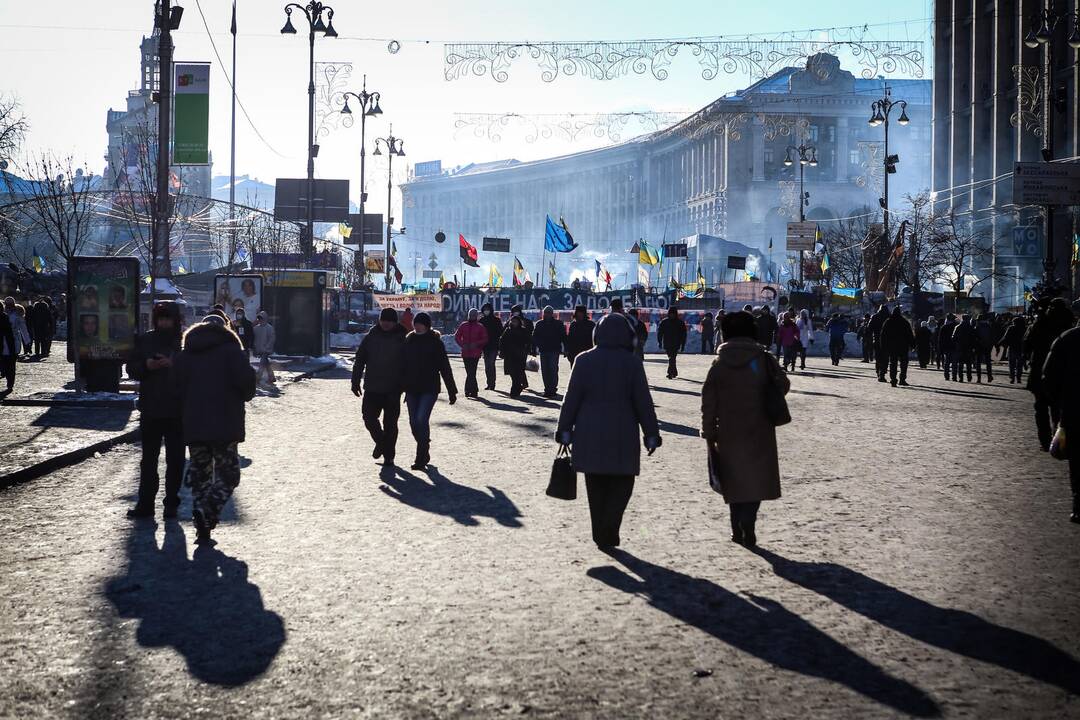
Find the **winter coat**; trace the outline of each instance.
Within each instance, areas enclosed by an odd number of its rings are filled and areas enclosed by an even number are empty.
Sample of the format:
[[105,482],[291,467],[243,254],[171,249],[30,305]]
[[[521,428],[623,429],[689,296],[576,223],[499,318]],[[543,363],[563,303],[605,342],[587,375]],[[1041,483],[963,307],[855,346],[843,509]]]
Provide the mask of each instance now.
[[541,353],[553,352],[562,354],[567,335],[566,329],[563,323],[555,318],[543,319],[536,323],[533,334],[533,345]]
[[223,444],[245,441],[245,403],[254,397],[256,389],[256,375],[242,349],[238,337],[230,329],[212,322],[202,322],[193,326],[184,334],[182,350],[174,361],[173,373],[182,402],[182,419],[184,438],[187,444]]
[[951,353],[955,347],[955,343],[953,337],[957,323],[949,321],[947,321],[939,327],[937,342],[939,350],[944,353]]
[[866,327],[866,332],[868,332],[875,342],[880,342],[880,334],[885,322],[890,316],[887,310],[882,309],[872,315],[869,322]]
[[583,320],[573,320],[570,324],[566,339],[564,345],[567,357],[573,360],[577,355],[590,349],[593,347],[593,335],[595,328],[595,323],[591,320],[587,318]]
[[1073,326],[1073,316],[1067,307],[1059,309],[1053,306],[1035,320],[1029,327],[1024,339],[1024,355],[1029,361],[1030,370],[1026,387],[1037,396],[1043,395],[1042,370],[1051,347],[1057,338]]
[[1077,433],[1080,433],[1080,328],[1073,328],[1060,335],[1051,347],[1042,370],[1042,379],[1045,396],[1058,407],[1061,413],[1061,422],[1073,445],[1069,452],[1077,452]]
[[159,355],[170,358],[175,362],[180,352],[181,336],[179,329],[166,331],[156,329],[139,336],[127,361],[127,375],[140,382],[138,404],[142,418],[154,419],[177,418],[181,416],[181,400],[171,368],[149,369],[146,364],[147,360]]
[[796,320],[796,327],[798,328],[800,341],[804,348],[808,348],[813,339],[814,327],[811,319],[804,320],[801,316]]
[[989,352],[993,346],[995,333],[989,320],[981,319],[975,325],[975,334],[976,346],[980,351]]
[[253,348],[254,344],[254,328],[252,322],[246,318],[240,321],[232,320],[233,329],[239,338],[244,349],[249,350]]
[[830,334],[830,340],[835,341],[843,341],[848,330],[848,321],[841,316],[836,318],[831,318],[826,324],[825,328]]
[[1020,353],[1022,350],[1025,327],[1021,325],[1011,324],[1006,330],[999,342],[1000,345],[1008,348],[1010,352],[1015,352]]
[[703,336],[710,337],[714,334],[714,325],[713,316],[707,312],[702,318],[700,324],[700,331]]
[[702,432],[712,453],[713,469],[720,481],[723,496],[727,503],[753,502],[780,498],[781,494],[777,444],[775,427],[767,416],[764,400],[765,385],[772,381],[786,395],[791,383],[773,355],[753,339],[741,337],[722,343],[702,387]]
[[[488,340],[484,350],[486,352],[498,350],[500,340],[504,331],[504,327],[500,318],[493,313],[487,316],[482,315],[479,322],[483,325],[487,333]],[[490,309],[490,305],[485,305],[485,309]]]
[[50,305],[42,301],[38,301],[28,308],[28,319],[34,336],[40,338],[52,338],[55,332],[55,323],[52,311]]
[[531,348],[531,336],[524,327],[515,327],[508,323],[499,341],[500,356],[504,361],[504,373],[511,376],[524,372],[526,367],[526,361]]
[[16,312],[10,312],[7,316],[13,332],[18,350],[15,354],[20,355],[22,346],[31,344],[32,338],[30,331],[25,319]]
[[974,328],[970,322],[962,321],[957,325],[952,334],[953,344],[956,350],[963,354],[972,351],[976,340]]
[[274,328],[269,322],[255,325],[253,330],[254,342],[254,353],[259,356],[273,354],[276,340],[276,336]]
[[687,331],[686,326],[682,319],[678,317],[666,316],[659,324],[657,331],[657,339],[661,348],[669,352],[683,351],[687,337]]
[[447,354],[440,334],[434,330],[430,330],[420,335],[414,331],[406,336],[403,351],[402,386],[406,393],[421,394],[437,394],[441,392],[440,375],[445,384],[448,395],[457,395],[457,389]]
[[7,356],[19,356],[21,348],[15,336],[9,317],[6,313],[0,312],[0,355]]
[[454,337],[461,349],[461,358],[481,358],[489,342],[488,332],[480,321],[466,321],[459,326]]
[[760,344],[769,347],[773,344],[776,333],[778,329],[778,323],[776,317],[770,312],[762,311],[755,319],[757,334],[757,339]]
[[899,313],[894,313],[884,323],[881,331],[880,342],[881,348],[891,354],[901,355],[909,353],[915,341],[914,333],[910,322]]
[[917,350],[921,358],[929,355],[932,343],[932,334],[928,327],[921,325],[914,331],[914,337]]
[[776,338],[782,348],[788,348],[794,346],[799,340],[799,329],[794,323],[785,322],[779,326],[776,334]]
[[640,317],[634,324],[634,329],[636,341],[636,345],[635,348],[639,355],[639,356],[643,355],[645,346],[647,342],[649,334],[648,326]]
[[632,351],[631,333],[627,332],[627,318],[617,314],[611,314],[604,317],[597,326],[595,335],[596,347],[580,354],[575,361],[558,421],[557,438],[569,432],[572,440],[572,461],[576,470],[584,473],[635,476],[640,473],[640,450],[639,427],[643,437],[659,437],[659,427],[643,364]]
[[352,387],[354,391],[360,389],[362,379],[364,391],[379,393],[402,393],[402,376],[404,345],[407,334],[403,326],[399,324],[389,331],[384,331],[379,325],[375,325],[362,340],[355,355],[352,373]]

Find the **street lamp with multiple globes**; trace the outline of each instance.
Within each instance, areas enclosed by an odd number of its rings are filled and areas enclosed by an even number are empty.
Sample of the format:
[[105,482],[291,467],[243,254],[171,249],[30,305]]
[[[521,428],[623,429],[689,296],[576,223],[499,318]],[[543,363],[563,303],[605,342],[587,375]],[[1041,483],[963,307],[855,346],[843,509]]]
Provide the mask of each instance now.
[[383,114],[380,106],[381,94],[377,91],[367,92],[366,87],[366,75],[364,75],[362,88],[359,93],[349,91],[343,92],[344,104],[341,110],[342,114],[351,116],[353,111],[349,104],[349,97],[354,98],[359,104],[359,108],[361,127],[361,148],[360,153],[361,185],[360,208],[360,251],[363,252],[364,235],[364,216],[366,199],[367,195],[365,181],[365,164],[366,150],[365,146],[366,124],[367,117],[373,117]]
[[[293,10],[297,9],[303,14],[309,25],[309,70],[308,147],[306,215],[307,227],[302,249],[305,256],[310,256],[313,250],[314,232],[313,202],[314,198],[314,161],[317,156],[319,147],[315,142],[315,60],[314,55],[315,33],[320,32],[326,37],[338,37],[332,23],[334,8],[314,0],[303,6],[295,2],[285,5],[286,22],[281,30],[281,34],[296,34],[297,32],[291,21]],[[322,20],[325,13],[326,21]]]
[[387,187],[388,191],[386,221],[386,253],[385,266],[386,276],[385,280],[387,291],[391,288],[390,260],[392,252],[391,227],[393,220],[391,213],[392,189],[393,189],[392,176],[393,157],[404,157],[403,144],[403,139],[393,136],[391,123],[388,136],[384,138],[380,137],[375,139],[375,149],[372,155],[382,155],[381,146],[386,148],[388,159],[388,180]]
[[[818,167],[817,147],[800,144],[798,147],[788,146],[783,164],[788,167],[793,165],[797,158],[799,165],[799,222],[805,222],[805,208],[809,203],[809,193],[804,191],[804,171],[806,166]],[[800,288],[802,288],[803,278],[803,251],[799,250],[799,278]]]
[[[1043,47],[1043,110],[1042,114],[1044,123],[1042,155],[1045,162],[1054,160],[1053,133],[1053,112],[1055,104],[1063,104],[1067,97],[1065,86],[1054,87],[1052,80],[1053,68],[1053,34],[1067,19],[1072,18],[1071,30],[1067,40],[1068,46],[1074,50],[1080,50],[1080,15],[1076,12],[1055,12],[1051,1],[1047,7],[1038,10],[1030,19],[1030,29],[1024,39],[1025,46],[1032,49]],[[1045,247],[1043,293],[1053,296],[1058,293],[1055,271],[1053,206],[1046,206],[1044,210],[1045,220]]]
[[909,122],[909,118],[906,112],[907,104],[904,100],[894,101],[891,97],[891,89],[885,84],[883,97],[872,102],[871,107],[873,114],[869,121],[870,127],[877,127],[884,124],[884,164],[883,197],[878,200],[883,212],[883,230],[886,240],[890,239],[889,216],[889,175],[896,173],[896,165],[899,161],[899,155],[890,155],[888,148],[890,115],[894,107],[900,107],[901,113],[896,122],[902,126],[906,126]]

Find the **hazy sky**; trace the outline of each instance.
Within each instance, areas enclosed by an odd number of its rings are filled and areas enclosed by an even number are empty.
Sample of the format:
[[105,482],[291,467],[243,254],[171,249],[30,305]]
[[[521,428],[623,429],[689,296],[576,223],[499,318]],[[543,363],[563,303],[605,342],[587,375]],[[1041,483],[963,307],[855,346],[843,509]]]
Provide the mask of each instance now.
[[[510,128],[499,143],[475,137],[466,129],[455,132],[453,112],[594,112],[697,109],[720,95],[749,84],[745,76],[723,74],[706,82],[689,53],[673,62],[669,79],[660,83],[649,74],[604,82],[561,76],[553,83],[543,83],[536,63],[524,58],[511,65],[509,82],[497,83],[487,76],[445,81],[442,41],[621,39],[732,35],[862,24],[895,23],[872,30],[879,38],[929,40],[930,0],[893,0],[887,3],[855,3],[845,0],[751,2],[724,0],[676,0],[672,2],[549,0],[542,2],[456,0],[450,3],[414,0],[374,3],[337,0],[335,24],[341,38],[316,40],[316,59],[354,62],[354,90],[366,72],[369,89],[382,91],[384,116],[368,124],[368,142],[389,129],[404,139],[408,162],[442,159],[444,166],[511,157],[530,159],[585,149],[605,141],[526,141]],[[4,67],[0,93],[18,96],[32,125],[27,147],[72,152],[99,173],[104,166],[106,110],[124,108],[127,91],[139,87],[139,39],[152,31],[153,0],[45,0],[33,4],[0,0],[0,60]],[[307,35],[281,36],[284,1],[239,0],[238,94],[269,146],[258,139],[241,114],[238,124],[237,170],[273,184],[274,177],[299,177],[305,173]],[[230,105],[227,81],[216,59],[195,0],[178,0],[186,12],[175,40],[177,61],[212,61],[210,139],[215,175],[228,174]],[[354,197],[359,195],[359,124],[350,129],[338,129],[322,140],[316,176],[350,178]],[[222,60],[231,62],[230,0],[199,0]],[[370,203],[385,204],[385,166],[368,165]],[[397,54],[386,51],[391,38],[402,44]]]

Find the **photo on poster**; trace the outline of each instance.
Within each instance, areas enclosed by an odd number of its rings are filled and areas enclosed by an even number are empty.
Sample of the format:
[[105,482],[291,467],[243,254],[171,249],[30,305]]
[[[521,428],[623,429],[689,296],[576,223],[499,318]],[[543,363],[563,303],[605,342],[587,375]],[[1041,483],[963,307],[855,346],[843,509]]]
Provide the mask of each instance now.
[[262,297],[263,279],[261,275],[235,275],[229,276],[219,275],[215,277],[214,302],[223,305],[227,314],[231,317],[235,314],[236,309],[241,308],[245,311],[245,317],[250,320],[254,320],[257,314],[262,308]]

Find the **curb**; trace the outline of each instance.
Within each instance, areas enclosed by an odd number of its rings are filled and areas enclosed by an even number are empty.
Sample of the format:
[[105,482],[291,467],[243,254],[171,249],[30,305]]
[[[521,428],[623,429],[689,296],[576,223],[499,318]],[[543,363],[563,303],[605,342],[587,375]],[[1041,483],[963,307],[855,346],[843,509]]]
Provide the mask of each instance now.
[[100,409],[106,408],[136,409],[135,399],[115,400],[73,400],[62,399],[58,400],[50,399],[24,398],[10,398],[3,400],[0,404],[10,406],[49,407],[79,407]]
[[141,432],[138,427],[110,438],[100,441],[89,446],[67,452],[40,462],[7,475],[0,476],[0,490],[35,479],[60,469],[74,465],[87,459],[97,453],[105,452],[117,445],[133,442],[139,439]]

